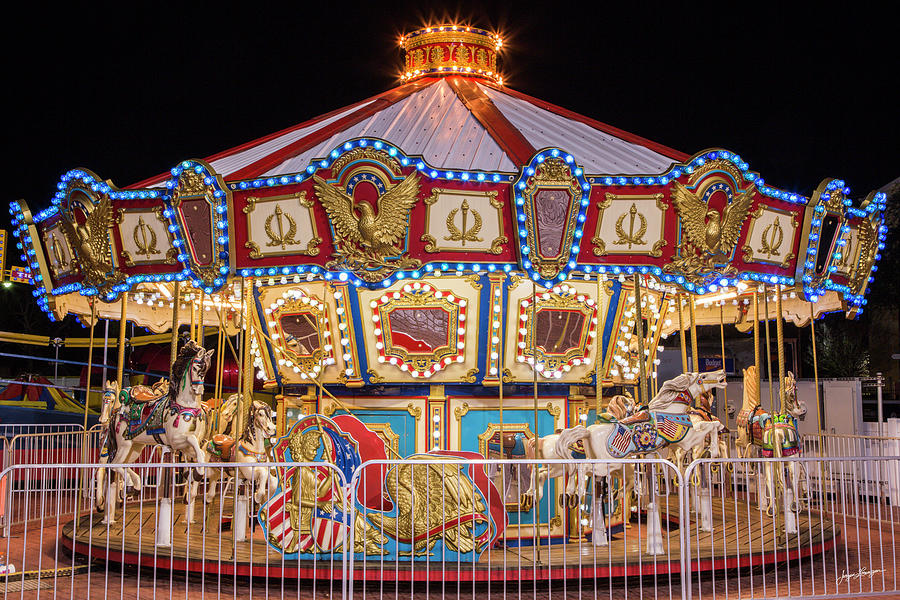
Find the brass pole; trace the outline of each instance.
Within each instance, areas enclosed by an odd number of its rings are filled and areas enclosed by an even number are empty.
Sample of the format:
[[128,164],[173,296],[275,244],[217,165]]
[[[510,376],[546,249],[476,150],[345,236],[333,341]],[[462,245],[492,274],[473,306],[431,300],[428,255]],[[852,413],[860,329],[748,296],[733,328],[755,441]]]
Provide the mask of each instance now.
[[647,374],[645,354],[644,352],[643,315],[642,307],[640,275],[635,273],[634,277],[636,314],[635,319],[635,332],[637,336],[638,348],[638,355],[640,403],[642,405],[647,405],[649,401],[647,395],[648,391],[646,378]]
[[[532,337],[533,375],[533,400],[534,422],[534,433],[536,442],[540,437],[538,429],[538,401],[537,378],[537,362],[536,339],[537,328],[536,317],[536,283],[532,279],[531,321],[529,325]],[[541,564],[541,552],[539,540],[539,528],[538,524],[540,520],[537,516],[539,516],[540,510],[537,491],[535,488],[535,503],[534,510],[536,516],[533,527],[534,544],[537,554],[537,563]],[[538,478],[534,476],[535,485],[537,485]]]
[[190,326],[189,330],[191,339],[197,342],[196,325],[197,318],[196,309],[196,303],[192,293],[190,303]]
[[[94,332],[96,321],[96,298],[91,300],[91,314],[89,340],[88,359],[86,378],[85,403],[83,417],[83,430],[87,431],[87,425],[88,409],[90,400],[91,382],[93,359],[94,342],[95,336]],[[83,444],[83,452],[86,450],[85,444]],[[86,458],[83,454],[83,462],[86,462]]]
[[686,340],[686,335],[684,323],[682,300],[682,293],[678,292],[676,296],[677,307],[678,309],[679,327],[680,343],[682,363],[682,373],[687,373],[688,371],[687,349]]
[[812,303],[810,303],[810,325],[812,340],[812,347],[814,374],[814,379],[816,395],[817,415],[817,429],[820,435],[822,431],[822,408],[820,403],[819,392],[816,343],[814,325],[814,307]]
[[[502,444],[504,428],[504,405],[503,368],[505,337],[505,325],[503,315],[507,312],[501,309],[500,313],[496,313],[499,321],[498,334],[499,339],[498,350],[498,383],[499,405],[500,433],[500,437],[501,459],[502,457]],[[503,285],[506,280],[505,273],[498,282],[500,294],[500,301],[503,302]],[[505,473],[501,472],[501,479],[503,487],[504,501],[506,492],[505,487]]]
[[199,309],[198,330],[198,342],[202,345],[204,344],[205,336],[204,326],[205,316],[205,292],[201,292],[201,297]]
[[[252,354],[252,344],[254,335],[253,326],[253,283],[252,280],[245,288],[246,300],[245,298],[246,312],[245,340],[243,358],[243,380],[242,408],[246,412],[252,403],[252,396],[254,384],[254,378]],[[242,424],[246,427],[247,423]]]
[[[724,332],[724,300],[722,300],[720,304],[720,329],[721,351],[723,372],[725,372],[725,355]],[[724,424],[727,428],[728,422],[727,386],[727,384],[723,389]]]
[[245,290],[247,286],[246,278],[242,278],[240,286],[241,306],[241,316],[239,329],[240,335],[240,340],[238,348],[239,356],[237,367],[238,409],[235,418],[235,436],[237,440],[243,432],[243,393],[244,389],[243,382],[244,369],[243,368],[245,356],[247,335],[246,295]]
[[785,362],[783,332],[782,292],[780,285],[776,285],[776,306],[777,312],[776,329],[778,357],[780,413],[786,413],[784,384],[785,372]]
[[[597,347],[595,370],[595,388],[596,398],[595,421],[596,425],[600,423],[601,405],[602,396],[601,387],[601,364],[603,361],[601,343],[602,336],[599,326],[595,339]],[[601,277],[598,273],[597,280],[597,299],[598,321],[599,324],[600,299],[602,298],[602,286]]]
[[758,290],[753,290],[754,314],[754,323],[753,327],[754,341],[754,364],[756,367],[756,389],[759,390],[760,380],[760,346],[759,317],[759,305]]
[[765,332],[767,356],[767,373],[769,384],[770,410],[771,414],[776,412],[774,402],[774,387],[772,375],[769,322],[769,302],[767,286],[763,285],[763,290],[765,301],[764,305],[765,311]]
[[127,319],[128,292],[122,292],[121,299],[121,308],[118,341],[117,374],[117,381],[120,390],[124,387],[124,380],[125,338]]
[[700,373],[699,364],[699,360],[696,325],[695,308],[695,303],[693,298],[689,298],[689,313],[691,333],[691,343],[692,361],[691,368],[692,372]]
[[180,325],[179,321],[180,313],[180,294],[181,282],[176,281],[174,285],[173,298],[172,329],[172,335],[170,347],[170,365],[174,364],[177,357],[178,332]]

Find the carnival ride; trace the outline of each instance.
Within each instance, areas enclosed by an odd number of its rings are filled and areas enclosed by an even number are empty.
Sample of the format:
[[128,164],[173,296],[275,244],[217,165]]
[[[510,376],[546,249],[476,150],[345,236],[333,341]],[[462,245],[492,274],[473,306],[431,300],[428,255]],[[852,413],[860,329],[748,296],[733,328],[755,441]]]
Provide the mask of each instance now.
[[[726,391],[725,373],[699,373],[696,326],[729,324],[754,333],[756,366],[743,377],[758,393],[737,419],[745,440],[785,458],[796,439],[795,403],[785,369],[782,322],[807,325],[826,312],[860,313],[884,241],[884,195],[874,193],[854,204],[843,181],[827,178],[809,198],[771,186],[735,152],[713,148],[690,156],[507,88],[497,72],[500,37],[473,27],[424,28],[404,36],[403,84],[387,92],[202,160],[184,160],[165,173],[122,189],[82,168],[64,174],[49,207],[34,213],[23,200],[10,204],[17,244],[35,282],[35,299],[52,320],[72,313],[92,325],[99,317],[127,320],[156,332],[171,331],[172,378],[167,390],[122,390],[122,363],[102,420],[108,431],[104,461],[127,464],[132,444],[161,443],[202,465],[214,453],[233,468],[232,496],[218,492],[201,465],[165,480],[146,509],[149,518],[115,521],[117,498],[141,505],[148,500],[135,471],[118,466],[94,483],[107,527],[91,527],[77,518],[66,527],[63,543],[79,554],[116,551],[117,560],[144,565],[159,545],[172,549],[156,563],[203,572],[225,550],[206,542],[231,528],[236,571],[316,577],[316,563],[344,551],[383,573],[386,555],[397,572],[431,556],[469,566],[473,578],[489,579],[519,544],[548,544],[540,577],[552,577],[575,559],[563,549],[576,538],[613,548],[622,561],[594,575],[628,572],[630,547],[612,536],[631,521],[630,488],[644,514],[648,556],[679,542],[661,526],[685,457],[718,456],[727,414],[709,412],[709,390]],[[787,484],[778,461],[767,469],[766,524],[789,529],[817,518],[799,510],[797,470],[792,466]],[[742,554],[745,544],[708,536],[708,569],[730,560],[779,560],[778,550],[821,552],[839,533],[821,526],[819,538],[784,540],[761,559]],[[765,414],[758,401],[761,329],[768,345],[771,318],[775,319],[779,402]],[[209,394],[202,382],[213,351],[203,350],[208,325],[215,327],[216,373],[229,352],[241,366],[239,394],[222,404],[221,375]],[[191,546],[172,526],[173,502],[183,504],[191,523],[197,495],[204,497],[204,540]],[[660,386],[656,374],[664,339],[678,331],[683,375]],[[276,392],[277,441],[267,450],[260,444],[275,431],[252,392],[255,377]],[[734,516],[724,501],[696,509],[704,531]],[[671,445],[682,444],[674,472],[659,460],[630,461]],[[625,393],[635,400],[634,415],[604,412],[609,397]],[[481,465],[488,452],[533,463]],[[679,562],[659,559],[651,572],[677,572]],[[710,475],[696,469],[697,486],[710,486]],[[177,333],[187,325],[189,342],[179,347]]]

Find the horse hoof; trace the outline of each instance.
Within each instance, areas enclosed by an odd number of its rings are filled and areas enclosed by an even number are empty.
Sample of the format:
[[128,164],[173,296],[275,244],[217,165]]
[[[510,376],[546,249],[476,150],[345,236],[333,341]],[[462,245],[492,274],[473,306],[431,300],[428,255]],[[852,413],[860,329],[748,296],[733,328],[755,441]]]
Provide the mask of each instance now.
[[579,501],[579,497],[575,495],[569,497],[568,507],[571,508],[576,508],[578,505]]

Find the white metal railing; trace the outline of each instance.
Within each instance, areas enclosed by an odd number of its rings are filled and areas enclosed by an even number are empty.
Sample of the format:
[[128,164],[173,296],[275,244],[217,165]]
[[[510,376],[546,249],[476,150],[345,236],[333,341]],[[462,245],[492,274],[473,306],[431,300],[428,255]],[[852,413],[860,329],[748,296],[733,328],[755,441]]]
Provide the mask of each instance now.
[[[276,598],[313,594],[346,597],[422,596],[495,597],[605,596],[630,598],[765,598],[900,594],[895,580],[900,510],[869,482],[890,479],[883,473],[898,472],[900,456],[779,459],[701,459],[683,469],[663,459],[616,461],[485,460],[433,454],[426,458],[368,462],[354,470],[349,482],[337,467],[323,463],[269,463],[258,465],[264,477],[231,481],[235,464],[143,463],[130,465],[141,488],[121,487],[113,473],[126,465],[108,465],[104,496],[125,499],[96,511],[98,466],[63,463],[9,466],[0,473],[0,516],[27,515],[8,521],[7,534],[0,542],[0,565],[15,565],[14,575],[0,575],[0,594],[4,598],[44,587],[52,597],[259,597]],[[572,504],[560,505],[569,479],[578,474],[611,477],[586,479],[584,489]],[[537,491],[530,482],[535,469],[550,469]],[[780,491],[768,490],[768,477],[785,479]],[[497,496],[482,485],[490,475],[497,484]],[[568,469],[568,475],[553,477],[555,469]],[[10,484],[15,481],[28,482],[22,490]]]

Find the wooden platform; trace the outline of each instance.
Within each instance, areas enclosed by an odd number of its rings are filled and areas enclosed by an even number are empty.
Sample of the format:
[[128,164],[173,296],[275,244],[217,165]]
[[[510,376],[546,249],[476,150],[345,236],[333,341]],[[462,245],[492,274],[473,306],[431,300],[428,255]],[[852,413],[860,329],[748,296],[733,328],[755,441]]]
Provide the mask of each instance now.
[[[663,515],[663,555],[648,555],[645,516],[633,521],[630,527],[614,535],[608,546],[593,546],[588,540],[539,546],[497,547],[483,554],[477,563],[442,562],[440,555],[412,563],[372,556],[348,566],[355,580],[380,581],[475,581],[609,577],[674,574],[682,571],[681,552],[682,535],[676,514]],[[198,572],[292,578],[341,579],[346,576],[340,554],[316,560],[286,560],[266,544],[259,527],[247,541],[235,545],[229,527],[220,534],[211,527],[204,532],[199,522],[187,527],[182,503],[176,501],[173,539],[171,548],[155,547],[155,505],[130,503],[118,522],[110,527],[100,523],[101,515],[85,516],[73,537],[73,521],[64,526],[62,544],[76,553],[99,559],[146,567]],[[693,572],[775,563],[821,553],[833,547],[841,532],[815,512],[799,517],[799,534],[790,535],[785,547],[776,548],[773,521],[751,506],[713,499],[713,532],[700,532],[696,521],[688,524],[690,555],[689,567]],[[673,496],[668,504],[674,512],[678,500]],[[220,511],[214,507],[210,521],[217,520]],[[230,505],[222,512],[230,514]]]

